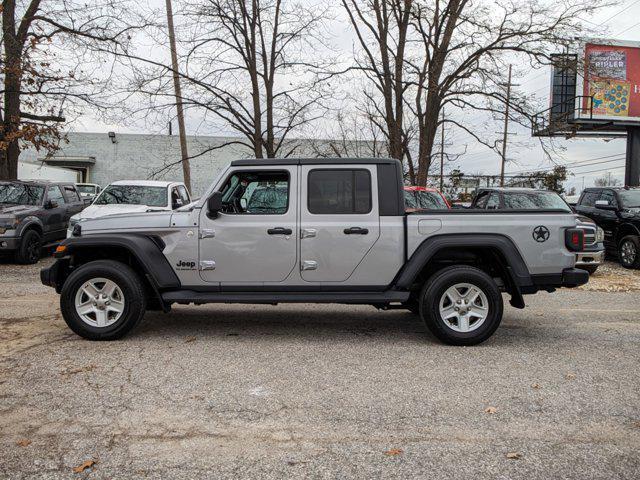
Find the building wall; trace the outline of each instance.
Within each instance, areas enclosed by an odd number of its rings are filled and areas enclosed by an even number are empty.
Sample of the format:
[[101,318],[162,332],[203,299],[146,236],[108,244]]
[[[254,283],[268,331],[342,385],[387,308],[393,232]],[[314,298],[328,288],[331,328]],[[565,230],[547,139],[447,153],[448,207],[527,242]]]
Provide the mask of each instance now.
[[[179,136],[140,134],[116,134],[114,144],[107,132],[97,133],[71,133],[67,134],[68,143],[63,143],[60,149],[52,154],[53,158],[70,157],[95,157],[95,163],[89,170],[89,182],[100,184],[103,187],[116,180],[145,179],[172,180],[183,181]],[[233,144],[238,138],[199,136],[187,136],[188,155],[195,157],[191,159],[192,196],[197,197],[202,195],[220,170],[233,160],[253,157],[252,150],[242,145]],[[330,141],[316,140],[290,140],[289,145],[296,145],[295,156],[324,156],[325,151],[333,155]],[[369,142],[347,142],[352,156],[371,156]],[[43,160],[46,156],[31,149],[22,151],[20,160],[35,163]]]

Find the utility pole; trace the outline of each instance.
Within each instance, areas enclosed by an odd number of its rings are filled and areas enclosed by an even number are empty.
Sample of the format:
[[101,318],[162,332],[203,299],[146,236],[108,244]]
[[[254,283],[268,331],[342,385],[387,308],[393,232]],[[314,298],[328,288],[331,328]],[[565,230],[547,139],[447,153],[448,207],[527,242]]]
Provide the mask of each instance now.
[[508,81],[506,85],[506,102],[504,124],[503,136],[501,166],[500,182],[500,186],[504,186],[504,174],[505,170],[506,158],[508,131],[508,126],[510,109],[511,89],[512,85],[511,81],[512,77],[512,66],[510,63],[509,68],[508,77]]
[[178,63],[172,7],[171,0],[166,0],[166,6],[168,27],[173,75],[174,91],[176,102],[180,146],[181,150],[183,175],[184,182],[189,192],[191,192],[191,178],[189,158],[187,149],[182,98],[180,80],[178,72]]
[[443,169],[444,159],[445,137],[444,120],[445,116],[444,107],[442,109],[441,133],[441,141],[440,164],[440,192],[444,191],[443,190]]

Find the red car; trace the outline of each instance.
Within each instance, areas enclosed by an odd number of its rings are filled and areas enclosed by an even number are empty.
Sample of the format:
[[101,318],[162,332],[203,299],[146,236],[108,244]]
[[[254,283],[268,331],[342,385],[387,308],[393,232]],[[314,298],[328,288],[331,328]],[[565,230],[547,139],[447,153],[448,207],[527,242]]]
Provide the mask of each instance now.
[[415,186],[405,186],[404,188],[405,208],[407,212],[412,212],[420,210],[447,209],[451,208],[450,204],[440,191],[434,188]]

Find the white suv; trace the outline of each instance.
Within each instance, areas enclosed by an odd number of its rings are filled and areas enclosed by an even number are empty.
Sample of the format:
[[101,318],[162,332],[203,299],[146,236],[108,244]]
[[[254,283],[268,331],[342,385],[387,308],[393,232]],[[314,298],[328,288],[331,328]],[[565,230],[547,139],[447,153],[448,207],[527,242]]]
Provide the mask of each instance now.
[[71,217],[67,233],[67,237],[71,236],[75,224],[84,220],[124,213],[135,213],[151,211],[167,211],[174,210],[190,203],[192,199],[183,182],[178,182],[143,180],[123,180],[110,183],[96,198],[91,205],[78,214]]

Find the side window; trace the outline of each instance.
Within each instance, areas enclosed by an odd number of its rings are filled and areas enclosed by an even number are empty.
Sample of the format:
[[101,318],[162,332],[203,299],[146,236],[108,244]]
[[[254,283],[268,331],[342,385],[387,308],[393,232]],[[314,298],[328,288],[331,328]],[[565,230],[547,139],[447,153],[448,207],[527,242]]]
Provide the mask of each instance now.
[[62,192],[59,186],[55,185],[49,187],[47,195],[47,200],[49,201],[53,201],[60,205],[64,204],[65,202]]
[[222,204],[222,212],[229,214],[284,214],[288,211],[289,197],[289,173],[285,171],[240,171],[232,174],[221,189],[223,197]]
[[499,195],[495,192],[490,195],[486,204],[486,209],[498,209],[500,208],[500,204]]
[[481,209],[485,209],[491,192],[481,192],[476,199],[475,206],[475,208]]
[[80,198],[77,191],[75,187],[70,185],[65,185],[63,188],[63,193],[66,201],[70,203],[80,201]]
[[182,206],[182,200],[181,200],[176,187],[171,188],[171,206],[173,210]]
[[365,214],[370,212],[372,208],[371,176],[369,170],[359,169],[314,169],[308,173],[308,211],[313,214]]
[[177,187],[178,191],[178,195],[179,195],[183,202],[183,206],[191,202],[190,197],[187,191],[185,186],[181,185]]
[[603,190],[600,195],[601,196],[597,199],[607,201],[609,205],[616,206],[617,206],[617,202],[614,194],[613,191],[609,190]]

